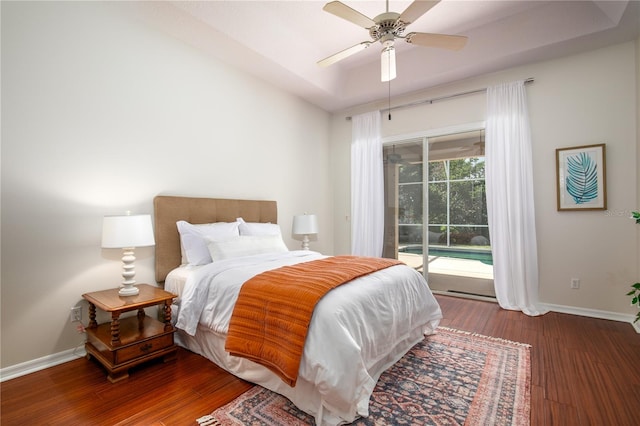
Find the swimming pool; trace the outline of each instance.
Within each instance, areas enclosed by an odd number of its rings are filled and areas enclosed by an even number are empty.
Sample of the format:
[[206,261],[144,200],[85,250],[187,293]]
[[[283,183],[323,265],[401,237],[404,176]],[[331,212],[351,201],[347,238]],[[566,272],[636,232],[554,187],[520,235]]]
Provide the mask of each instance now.
[[[429,256],[449,257],[453,258],[477,260],[488,265],[493,265],[492,254],[490,251],[447,247],[435,247],[431,246],[429,249]],[[411,245],[409,246],[400,247],[398,251],[403,253],[422,254],[422,245]]]

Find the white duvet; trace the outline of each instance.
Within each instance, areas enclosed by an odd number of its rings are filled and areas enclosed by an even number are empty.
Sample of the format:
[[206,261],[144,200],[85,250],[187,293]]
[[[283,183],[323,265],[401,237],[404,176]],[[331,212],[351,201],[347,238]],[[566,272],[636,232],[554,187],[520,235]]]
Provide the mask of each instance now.
[[[284,395],[300,408],[316,417],[316,423],[333,424],[352,422],[356,417],[368,415],[369,398],[381,373],[400,358],[426,334],[433,333],[442,317],[441,310],[421,274],[406,265],[394,266],[354,280],[331,291],[319,301],[311,321],[299,372],[298,382],[295,388],[291,388],[265,368],[247,360],[234,357],[224,352],[224,338],[240,288],[245,281],[255,275],[270,269],[327,257],[313,251],[293,251],[283,253],[263,254],[219,261],[200,267],[189,275],[182,290],[176,324],[184,337],[178,341],[191,349],[206,356],[235,375]],[[203,335],[209,336],[213,341],[203,340]]]

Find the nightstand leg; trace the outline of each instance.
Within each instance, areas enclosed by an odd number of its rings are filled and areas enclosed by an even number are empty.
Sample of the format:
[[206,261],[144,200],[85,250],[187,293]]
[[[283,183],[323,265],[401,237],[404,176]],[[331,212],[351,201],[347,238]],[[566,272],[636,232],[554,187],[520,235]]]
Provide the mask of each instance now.
[[143,308],[142,308],[138,309],[137,317],[138,319],[138,326],[139,330],[143,330],[144,328],[144,320],[146,316],[146,314]]
[[120,313],[118,312],[113,312],[112,314],[111,329],[111,343],[112,345],[116,345],[120,343],[120,324],[119,317]]
[[96,314],[96,307],[93,303],[89,303],[89,322],[88,327],[91,328],[95,328],[97,327]]
[[171,308],[170,301],[165,301],[164,310],[164,316],[165,330],[170,330],[168,329],[172,328],[171,321]]
[[117,373],[109,373],[107,377],[108,379],[111,383],[115,383],[124,379],[128,379],[129,375],[127,370]]

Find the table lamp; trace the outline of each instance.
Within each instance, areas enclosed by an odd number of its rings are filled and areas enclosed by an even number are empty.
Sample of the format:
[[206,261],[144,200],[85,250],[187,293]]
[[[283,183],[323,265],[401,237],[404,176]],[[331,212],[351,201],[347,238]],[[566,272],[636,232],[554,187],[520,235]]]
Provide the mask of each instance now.
[[122,263],[123,261],[123,270],[122,274],[123,278],[122,287],[118,293],[122,296],[128,296],[137,295],[139,291],[135,284],[135,260],[134,251],[135,247],[143,247],[155,245],[154,237],[150,214],[133,215],[127,214],[128,215],[110,216],[105,216],[103,220],[102,239],[102,248],[121,248],[123,251]]
[[317,216],[312,214],[310,215],[305,214],[303,215],[298,215],[294,216],[293,220],[292,233],[295,235],[303,235],[302,246],[303,250],[309,250],[309,235],[314,235],[318,233],[318,227]]

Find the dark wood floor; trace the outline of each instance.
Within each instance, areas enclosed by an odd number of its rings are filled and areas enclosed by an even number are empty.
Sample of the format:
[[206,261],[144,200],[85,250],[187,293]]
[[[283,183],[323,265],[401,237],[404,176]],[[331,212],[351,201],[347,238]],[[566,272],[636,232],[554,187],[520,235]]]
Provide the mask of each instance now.
[[[437,296],[445,316],[440,325],[531,344],[532,372],[531,425],[600,425],[631,426],[640,425],[640,337],[629,324],[554,313],[532,318],[517,312],[503,311],[494,303],[441,296]],[[209,413],[248,389],[250,385],[232,377],[201,357],[180,348],[177,360],[171,363],[153,362],[132,370],[129,379],[115,384],[109,383],[99,365],[83,358],[2,383],[0,420],[2,425],[196,425],[195,419]]]

